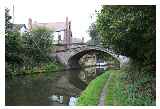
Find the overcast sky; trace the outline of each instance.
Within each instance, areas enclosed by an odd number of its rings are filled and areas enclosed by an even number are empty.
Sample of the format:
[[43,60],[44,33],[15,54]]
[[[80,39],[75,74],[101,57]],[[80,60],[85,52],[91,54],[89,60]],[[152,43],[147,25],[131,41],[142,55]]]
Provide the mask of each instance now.
[[84,39],[87,40],[89,39],[87,31],[89,26],[91,22],[95,21],[95,17],[91,18],[95,13],[95,10],[99,10],[101,7],[101,3],[97,1],[100,1],[98,0],[5,0],[5,6],[11,9],[11,15],[12,13],[12,8],[14,3],[15,10],[14,12],[15,18],[14,23],[18,23],[27,24],[28,22],[28,18],[32,18],[33,21],[42,22],[40,23],[51,22],[58,22],[65,21],[65,17],[68,16],[69,20],[71,20],[72,24],[72,27],[73,37],[77,37],[81,38],[82,36],[86,38]]

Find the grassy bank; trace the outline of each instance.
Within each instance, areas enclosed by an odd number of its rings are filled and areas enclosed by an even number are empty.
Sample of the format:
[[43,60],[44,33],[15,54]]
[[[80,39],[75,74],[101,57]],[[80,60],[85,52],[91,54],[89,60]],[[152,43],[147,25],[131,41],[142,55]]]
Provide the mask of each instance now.
[[26,69],[22,69],[18,72],[16,71],[12,71],[10,74],[12,75],[6,75],[9,76],[24,75],[34,74],[39,73],[50,73],[60,70],[61,70],[65,67],[63,65],[55,62],[51,62],[49,63],[44,63],[38,66],[36,66],[32,68]]
[[110,72],[109,70],[108,72],[106,72],[103,74],[99,76],[95,79],[90,82],[88,86],[82,93],[80,97],[79,97],[77,102],[76,105],[81,106],[93,105],[97,105],[99,100],[99,97],[101,93],[103,87],[105,83],[109,76]]
[[126,93],[125,91],[126,85],[122,79],[124,75],[124,73],[120,71],[116,71],[114,74],[112,71],[111,75],[109,83],[108,82],[107,93],[106,91],[107,95],[105,100],[105,104],[108,105],[127,105],[127,102],[126,102],[128,98]]
[[31,70],[27,71],[30,73],[40,72],[43,73],[49,73],[60,70],[63,68],[63,65],[62,65],[58,63],[52,62],[53,63],[49,62],[51,63],[42,64],[41,67],[36,67]]
[[[92,105],[97,105],[99,100],[100,95],[103,87],[109,76],[110,74],[110,79],[108,84],[106,92],[105,105],[114,106],[146,106],[152,106],[156,105],[156,103],[155,99],[152,94],[151,85],[149,82],[151,82],[153,78],[147,74],[150,74],[148,73],[141,73],[141,75],[138,75],[137,79],[133,82],[128,78],[128,73],[124,70],[111,70],[107,71],[103,74],[99,76],[95,79],[91,81],[91,82],[88,86],[82,93],[80,97],[78,99],[77,105],[83,106]],[[135,72],[134,72],[135,74],[137,73]]]
[[147,73],[140,76],[141,75],[139,75],[141,79],[138,79],[134,81],[136,82],[131,82],[131,81],[127,79],[127,73],[124,71],[121,70],[116,73],[112,73],[111,75],[111,79],[109,83],[107,88],[107,92],[106,101],[105,100],[106,105],[117,105],[121,106],[128,105],[142,106],[149,105],[147,106],[154,105],[155,105],[155,101],[153,97],[152,96],[151,88],[151,84],[145,84],[153,78],[148,76],[147,77]]

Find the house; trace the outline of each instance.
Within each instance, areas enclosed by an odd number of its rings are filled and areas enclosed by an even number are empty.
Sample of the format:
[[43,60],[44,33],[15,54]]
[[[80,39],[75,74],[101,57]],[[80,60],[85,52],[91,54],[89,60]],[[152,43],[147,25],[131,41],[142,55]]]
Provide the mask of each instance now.
[[14,31],[18,31],[22,34],[28,31],[28,30],[25,24],[13,24],[13,26],[12,30]]
[[29,18],[28,23],[28,27],[29,31],[33,31],[31,30],[38,27],[45,27],[49,29],[54,31],[54,39],[53,39],[55,44],[57,43],[70,44],[72,40],[72,36],[71,25],[71,21],[68,20],[68,18],[67,16],[65,22],[52,22],[44,23],[40,23],[36,21],[32,22],[32,20],[33,19]]

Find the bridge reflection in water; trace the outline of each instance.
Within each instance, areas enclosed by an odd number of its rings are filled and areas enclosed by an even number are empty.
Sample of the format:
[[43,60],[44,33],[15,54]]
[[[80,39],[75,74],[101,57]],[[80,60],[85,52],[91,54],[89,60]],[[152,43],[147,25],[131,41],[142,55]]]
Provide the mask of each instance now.
[[13,79],[11,78],[6,78],[6,87],[5,94],[6,92],[5,100],[5,104],[8,106],[47,106],[51,105],[52,106],[71,105],[75,105],[75,103],[81,92],[85,89],[89,82],[97,76],[100,75],[103,69],[98,68],[94,67],[89,67],[91,68],[84,69],[72,70],[61,72],[45,74],[32,75],[24,76],[18,76]]
[[[109,67],[105,66],[95,66],[93,67],[89,67],[82,70],[79,70],[79,73],[77,77],[87,85],[84,86],[87,86],[91,80],[93,80],[97,76],[103,73],[101,72],[105,70]],[[49,98],[53,105],[66,105],[73,106],[75,105],[77,100],[79,96],[79,94],[74,96],[60,95],[53,95],[49,97]],[[73,83],[76,87],[78,85],[74,83],[76,82],[72,82],[72,85]],[[76,69],[75,71],[77,71]]]

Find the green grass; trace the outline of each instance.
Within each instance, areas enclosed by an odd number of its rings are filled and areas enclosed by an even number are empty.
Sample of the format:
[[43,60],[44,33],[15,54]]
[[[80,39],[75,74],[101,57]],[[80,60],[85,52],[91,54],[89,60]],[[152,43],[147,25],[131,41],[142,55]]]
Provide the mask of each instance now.
[[88,86],[82,93],[80,97],[79,97],[77,102],[76,105],[81,106],[86,106],[91,105],[89,106],[97,105],[99,100],[100,95],[105,83],[109,76],[111,71],[108,71],[103,74],[99,76],[95,79],[90,82]]
[[56,63],[49,63],[45,65],[44,65],[42,69],[43,70],[48,71],[46,72],[58,71],[56,70],[60,70],[64,67],[60,64]]
[[111,78],[108,84],[107,90],[106,94],[107,93],[106,99],[105,100],[105,104],[108,105],[128,105],[126,104],[125,104],[127,99],[127,97],[125,93],[125,85],[121,80],[121,76],[124,74],[120,71],[115,71],[117,72],[112,72],[111,74]]
[[[147,106],[154,105],[155,105],[155,101],[150,95],[149,89],[150,91],[151,89],[150,87],[143,84],[140,84],[140,82],[144,80],[146,81],[147,78],[149,79],[151,78],[145,77],[146,76],[140,77],[142,78],[138,80],[133,83],[128,81],[126,77],[127,73],[124,73],[126,72],[119,70],[121,71],[119,71],[115,73],[111,73],[111,78],[107,88],[107,95],[105,100],[105,104],[107,105],[114,106],[126,106],[124,105],[131,106],[129,105],[136,106],[142,106],[149,105]],[[138,90],[139,87],[143,88],[145,90]]]
[[[137,79],[132,82],[128,79],[128,73],[124,70],[111,70],[107,71],[103,74],[99,76],[95,79],[91,81],[87,88],[83,91],[81,95],[78,99],[77,104],[79,106],[98,105],[98,103],[100,95],[105,83],[110,75],[110,79],[107,87],[106,94],[105,105],[114,106],[152,106],[156,105],[156,102],[154,98],[152,97],[151,92],[151,85],[147,82],[153,79],[152,78],[150,75],[149,77],[147,73],[146,73],[139,75],[141,77],[137,77]],[[135,71],[134,73],[136,73]]]
[[52,62],[48,63],[45,63],[40,66],[37,66],[31,69],[24,70],[24,69],[18,72],[13,72],[12,76],[19,75],[35,74],[38,73],[51,73],[55,72],[59,70],[61,70],[65,67],[64,66],[58,63]]
[[51,73],[55,71],[63,69],[63,66],[60,64],[54,62],[50,63],[52,62],[44,64],[43,63],[42,67],[36,67],[28,71],[28,73],[37,73],[35,72],[44,73]]

